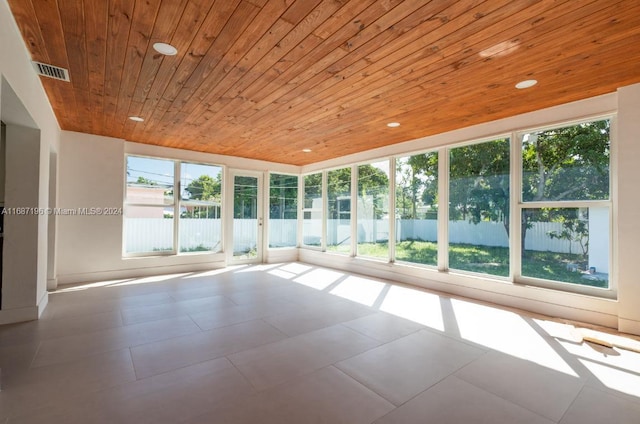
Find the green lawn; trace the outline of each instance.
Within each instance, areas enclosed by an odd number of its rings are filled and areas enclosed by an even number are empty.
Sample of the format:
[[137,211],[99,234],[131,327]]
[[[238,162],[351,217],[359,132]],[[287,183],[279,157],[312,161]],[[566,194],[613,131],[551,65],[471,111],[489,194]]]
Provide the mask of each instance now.
[[[522,272],[524,276],[598,287],[607,287],[609,282],[600,280],[586,280],[581,272],[574,272],[567,269],[567,264],[578,264],[582,270],[586,266],[579,255],[575,255],[548,252],[526,251],[522,263]],[[449,252],[449,268],[455,270],[462,270],[499,276],[509,276],[509,248],[480,246],[464,244],[451,244]],[[396,244],[396,260],[401,261],[422,264],[437,265],[437,244],[433,242],[417,241],[403,241]],[[357,246],[359,255],[383,258],[387,257],[388,248],[387,243],[362,243]]]

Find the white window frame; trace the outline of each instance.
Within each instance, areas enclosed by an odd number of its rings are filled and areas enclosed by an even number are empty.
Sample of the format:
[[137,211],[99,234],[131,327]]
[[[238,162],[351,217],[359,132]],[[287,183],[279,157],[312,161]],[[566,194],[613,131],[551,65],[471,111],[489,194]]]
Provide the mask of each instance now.
[[[268,180],[266,198],[267,211],[266,228],[266,241],[265,245],[268,250],[278,250],[295,249],[300,247],[300,212],[300,181],[303,177],[299,174],[297,174],[282,172],[269,171],[267,174]],[[296,211],[296,241],[294,246],[270,247],[271,215],[271,197],[270,195],[272,186],[271,185],[271,175],[280,175],[296,177],[297,181],[297,187],[296,198],[297,202]]]
[[[605,298],[616,299],[617,291],[615,273],[613,266],[614,226],[614,196],[613,183],[615,172],[615,124],[616,114],[597,115],[575,120],[567,121],[548,125],[517,130],[512,133],[512,157],[515,167],[512,173],[512,195],[516,194],[511,200],[512,210],[511,224],[519,231],[512,231],[510,243],[516,248],[512,249],[512,274],[511,278],[514,283],[541,287]],[[606,207],[609,211],[609,238],[608,255],[609,271],[608,288],[595,287],[573,283],[530,277],[522,275],[521,231],[523,209],[554,208],[587,208],[590,207]],[[610,148],[609,165],[609,200],[586,200],[548,201],[524,202],[522,195],[523,190],[522,183],[523,164],[522,159],[522,138],[525,134],[573,126],[589,122],[609,120],[610,124],[609,141]]]
[[[439,253],[442,253],[442,259],[439,254],[439,261],[438,270],[446,273],[466,275],[503,282],[512,282],[514,245],[510,234],[514,232],[510,230],[509,243],[509,272],[508,276],[502,276],[450,268],[449,259],[449,200],[450,192],[449,188],[450,176],[450,153],[452,149],[496,141],[502,139],[508,139],[509,143],[510,159],[509,163],[510,213],[511,215],[513,204],[514,171],[513,154],[513,140],[512,133],[504,133],[491,136],[469,140],[451,145],[439,150],[439,172],[443,171],[447,177],[440,179],[439,192],[442,188],[444,196],[444,207],[438,210],[447,209],[438,216],[439,222],[441,218],[445,224],[443,231],[444,234],[442,250],[440,250],[440,239],[438,240],[439,248]],[[514,224],[510,215],[510,226]]]
[[[326,170],[321,170],[300,175],[299,186],[299,207],[298,211],[299,223],[300,223],[298,235],[299,239],[299,246],[308,249],[325,252],[326,248],[326,239],[325,235],[326,231],[326,208],[325,204],[326,194]],[[304,225],[305,219],[304,214],[305,212],[314,213],[320,212],[321,216],[321,241],[320,246],[308,245],[304,243]],[[321,175],[321,208],[305,208],[305,202],[306,192],[305,179],[307,176],[319,174]]]
[[[125,167],[125,172],[123,186],[123,208],[125,211],[123,214],[123,222],[122,257],[127,258],[165,256],[211,255],[218,255],[224,253],[224,228],[225,216],[222,199],[224,199],[225,191],[224,187],[226,170],[225,166],[218,164],[146,155],[127,153],[124,158]],[[181,167],[182,163],[219,167],[222,175],[220,215],[221,225],[221,231],[220,250],[214,251],[179,252],[179,234],[180,209],[182,205],[189,204],[189,200],[182,200],[181,195]],[[173,223],[173,243],[172,250],[163,251],[141,252],[126,252],[126,246],[127,238],[125,221],[126,217],[126,208],[130,206],[157,207],[173,207],[174,214]],[[149,204],[134,202],[127,202],[127,163],[129,157],[135,157],[172,162],[174,167],[173,184],[173,203],[161,205],[157,204]]]
[[[394,258],[395,238],[395,156],[389,156],[356,163],[352,164],[352,238],[355,235],[352,251],[352,256],[362,260],[387,263],[393,263]],[[389,170],[388,181],[389,185],[388,189],[389,226],[388,256],[386,259],[358,254],[358,206],[357,208],[359,193],[358,194],[359,171],[359,167],[365,165],[371,165],[375,163],[385,162],[388,161]],[[390,241],[393,237],[394,241]]]
[[[334,254],[342,256],[354,256],[353,219],[354,221],[353,209],[354,205],[353,198],[353,189],[354,171],[354,165],[340,166],[323,170],[323,178],[325,189],[323,192],[323,205],[324,210],[323,223],[323,250],[330,254]],[[328,178],[330,172],[339,170],[341,169],[350,169],[350,194],[349,205],[350,209],[349,214],[351,226],[350,229],[350,250],[348,253],[342,252],[327,251],[329,209],[328,198],[329,191]]]

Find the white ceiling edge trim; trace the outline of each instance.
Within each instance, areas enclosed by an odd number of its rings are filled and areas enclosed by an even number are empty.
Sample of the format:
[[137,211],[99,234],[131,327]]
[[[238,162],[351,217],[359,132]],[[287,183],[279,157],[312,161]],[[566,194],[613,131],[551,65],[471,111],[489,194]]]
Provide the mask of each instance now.
[[522,114],[442,133],[365,151],[307,165],[301,167],[303,174],[320,170],[333,168],[382,159],[386,159],[391,156],[403,155],[476,140],[488,139],[510,133],[516,130],[546,126],[571,121],[575,121],[594,116],[609,114],[617,110],[617,93],[615,92],[582,100]]
[[301,170],[300,166],[279,163],[246,158],[224,155],[200,152],[183,149],[160,146],[128,141],[125,140],[125,153],[138,155],[162,157],[173,159],[201,162],[223,165],[233,168],[248,170],[280,172],[292,174],[300,174]]

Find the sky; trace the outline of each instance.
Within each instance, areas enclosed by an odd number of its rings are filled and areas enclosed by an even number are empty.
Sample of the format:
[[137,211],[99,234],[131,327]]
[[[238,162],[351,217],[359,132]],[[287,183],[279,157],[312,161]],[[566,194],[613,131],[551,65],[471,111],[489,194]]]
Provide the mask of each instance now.
[[[157,183],[159,186],[172,187],[174,178],[174,161],[152,158],[133,156],[127,156],[127,182],[136,182],[140,176]],[[209,175],[214,178],[221,172],[222,168],[218,166],[197,164],[188,162],[181,162],[181,187],[186,187],[192,181],[197,179],[202,175]]]

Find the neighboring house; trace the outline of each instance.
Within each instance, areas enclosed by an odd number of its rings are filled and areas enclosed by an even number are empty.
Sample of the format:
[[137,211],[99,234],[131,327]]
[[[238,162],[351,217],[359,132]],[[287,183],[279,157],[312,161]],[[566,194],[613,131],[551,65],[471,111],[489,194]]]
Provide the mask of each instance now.
[[[151,205],[160,205],[164,204],[164,199],[166,188],[161,186],[145,184],[132,183],[128,183],[127,188],[127,197],[130,203],[137,203]],[[129,205],[127,208],[127,218],[163,218],[166,210],[155,207]]]

